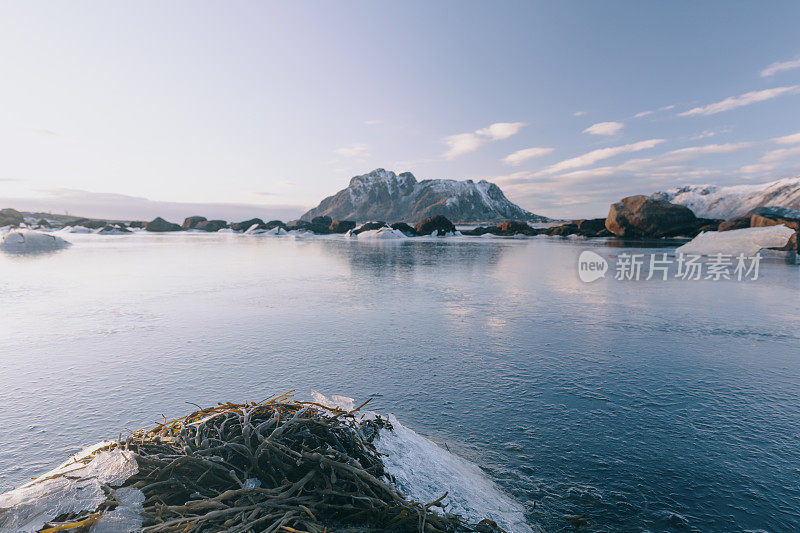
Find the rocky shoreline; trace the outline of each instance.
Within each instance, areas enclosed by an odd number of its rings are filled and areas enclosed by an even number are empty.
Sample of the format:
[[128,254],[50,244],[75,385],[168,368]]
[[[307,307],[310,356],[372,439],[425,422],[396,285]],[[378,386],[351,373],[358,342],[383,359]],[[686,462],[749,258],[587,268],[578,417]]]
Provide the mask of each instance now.
[[495,225],[458,230],[455,224],[443,215],[430,216],[412,226],[407,222],[372,221],[359,225],[353,220],[334,220],[328,216],[317,216],[309,221],[301,219],[287,223],[279,220],[266,221],[256,218],[235,222],[208,219],[202,216],[187,217],[181,225],[158,217],[150,221],[119,221],[59,216],[53,219],[42,213],[26,214],[9,208],[0,210],[0,228],[26,228],[44,230],[63,230],[70,227],[76,233],[122,234],[138,230],[158,233],[187,231],[198,232],[232,232],[249,234],[272,233],[279,235],[294,231],[321,235],[338,234],[356,236],[368,231],[391,231],[406,237],[459,235],[470,236],[535,236],[542,235],[568,237],[638,239],[692,238],[703,232],[724,231],[756,227],[783,225],[795,230],[795,234],[783,250],[797,250],[798,236],[800,229],[800,211],[774,206],[757,207],[745,215],[725,220],[698,217],[688,208],[657,197],[638,195],[625,198],[611,205],[607,218],[566,220],[546,227],[534,227],[525,221],[507,220]]

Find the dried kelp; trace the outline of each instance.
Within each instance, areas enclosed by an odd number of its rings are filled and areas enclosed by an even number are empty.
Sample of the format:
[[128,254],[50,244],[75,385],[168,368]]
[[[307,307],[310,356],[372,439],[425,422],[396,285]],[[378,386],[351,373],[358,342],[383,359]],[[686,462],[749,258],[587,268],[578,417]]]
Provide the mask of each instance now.
[[[294,401],[288,394],[256,403],[242,404],[225,403],[199,410],[182,419],[165,421],[149,431],[140,431],[114,445],[133,452],[140,471],[125,482],[124,486],[140,489],[145,496],[143,532],[333,532],[497,532],[502,530],[489,519],[472,525],[445,510],[446,494],[434,502],[415,502],[408,499],[398,490],[372,443],[380,429],[392,430],[389,421],[379,416],[362,417],[358,407],[350,412],[314,403]],[[91,525],[97,517],[97,512],[90,516],[61,517],[50,531],[78,531]],[[113,489],[109,488],[110,502],[105,508],[113,508]]]

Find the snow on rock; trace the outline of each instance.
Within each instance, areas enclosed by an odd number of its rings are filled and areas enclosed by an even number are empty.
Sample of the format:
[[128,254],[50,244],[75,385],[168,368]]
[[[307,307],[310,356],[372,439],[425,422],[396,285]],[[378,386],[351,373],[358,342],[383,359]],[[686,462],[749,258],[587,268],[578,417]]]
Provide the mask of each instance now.
[[755,208],[763,206],[777,206],[792,209],[800,209],[800,175],[767,183],[751,185],[722,186],[706,185],[689,185],[655,193],[653,197],[665,199],[672,203],[683,205],[691,209],[697,217],[727,219],[744,215]]
[[475,523],[485,518],[489,518],[511,533],[528,533],[534,530],[526,523],[524,507],[502,491],[474,464],[446,450],[402,425],[393,415],[388,418],[394,430],[381,430],[375,444],[377,451],[385,455],[383,462],[387,469],[395,478],[401,491],[409,498],[424,503],[435,501],[447,491],[449,496],[444,500],[449,511],[461,515],[469,522]]
[[269,229],[260,228],[258,224],[254,224],[243,233],[249,235],[272,235],[276,236],[287,235],[288,233],[285,229],[279,226]]
[[703,232],[687,243],[677,248],[676,253],[707,255],[719,253],[733,255],[742,253],[751,256],[764,248],[779,248],[785,246],[796,231],[783,225],[749,228],[720,232]]
[[11,253],[38,253],[54,251],[67,247],[71,244],[63,239],[54,235],[37,231],[20,229],[11,231],[5,234],[0,241],[0,250]]
[[[108,498],[101,485],[118,486],[139,470],[132,452],[124,451],[118,448],[110,451],[104,449],[112,443],[103,441],[80,452],[53,470],[18,488],[0,495],[0,533],[18,532],[22,533],[38,531],[44,524],[63,514],[94,510]],[[137,489],[121,489],[118,493],[126,508],[118,508],[100,531],[132,531],[137,527],[110,529],[107,525],[125,520],[134,520],[126,523],[142,525],[138,513],[145,496]]]

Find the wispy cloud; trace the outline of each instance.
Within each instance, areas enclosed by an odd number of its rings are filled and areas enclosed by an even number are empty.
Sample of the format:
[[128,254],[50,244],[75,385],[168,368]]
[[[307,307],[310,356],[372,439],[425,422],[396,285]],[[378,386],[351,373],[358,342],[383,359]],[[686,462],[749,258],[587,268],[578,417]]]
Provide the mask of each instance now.
[[474,151],[488,143],[509,138],[519,132],[526,124],[522,122],[514,122],[512,123],[495,123],[485,128],[479,129],[471,133],[465,133],[452,135],[444,138],[442,142],[449,148],[442,156],[446,159],[453,159],[460,156]]
[[768,151],[761,156],[758,163],[754,164],[746,165],[740,168],[740,171],[746,173],[753,173],[766,172],[775,169],[781,163],[788,159],[795,157],[800,157],[800,145],[794,147],[777,149]]
[[800,91],[800,86],[794,85],[756,91],[752,91],[738,96],[727,98],[721,101],[704,106],[696,107],[684,112],[678,114],[680,116],[710,115],[726,111],[764,101],[786,94],[796,93]]
[[663,142],[665,139],[651,139],[647,140],[620,146],[594,150],[585,154],[559,162],[544,169],[543,173],[548,174],[553,174],[572,169],[579,168],[591,165],[599,161],[625,153],[634,152],[652,148]]
[[641,118],[650,115],[654,114],[655,112],[651,110],[647,110],[649,111],[645,111],[637,113],[632,117],[634,118]]
[[707,130],[706,130],[689,138],[692,140],[699,140],[712,137],[716,135],[717,133],[718,132]]
[[514,166],[517,166],[530,159],[543,156],[553,152],[555,148],[543,147],[533,147],[524,149],[513,152],[501,160],[506,164]]
[[800,68],[800,58],[793,60],[773,63],[760,72],[762,77],[768,77],[773,75],[779,72],[793,69]]
[[800,133],[795,133],[787,136],[779,137],[772,139],[772,141],[781,144],[793,144],[800,143]]
[[363,143],[356,143],[350,146],[340,148],[335,151],[338,155],[345,157],[354,158],[367,158],[370,154],[367,145]]
[[582,132],[594,135],[614,135],[623,130],[624,124],[619,122],[602,122],[591,125]]
[[582,116],[586,114],[586,111],[577,111],[573,113],[573,116],[578,117]]

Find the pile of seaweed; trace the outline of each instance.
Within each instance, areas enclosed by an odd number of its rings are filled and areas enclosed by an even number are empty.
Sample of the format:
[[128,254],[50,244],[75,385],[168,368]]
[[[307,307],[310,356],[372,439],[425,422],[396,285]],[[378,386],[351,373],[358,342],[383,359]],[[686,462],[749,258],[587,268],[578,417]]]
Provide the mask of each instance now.
[[[373,444],[379,430],[392,430],[387,419],[372,414],[365,416],[358,412],[367,402],[349,412],[312,402],[293,401],[289,394],[254,403],[244,404],[226,403],[196,411],[184,418],[164,422],[149,431],[142,430],[110,445],[132,452],[139,471],[122,484],[143,492],[143,532],[334,532],[502,532],[498,525],[487,519],[471,525],[445,509],[445,495],[433,502],[417,502],[407,499],[397,488]],[[97,510],[62,517],[48,525],[50,531],[86,531],[104,511],[115,508],[114,489],[108,489],[109,500]]]

